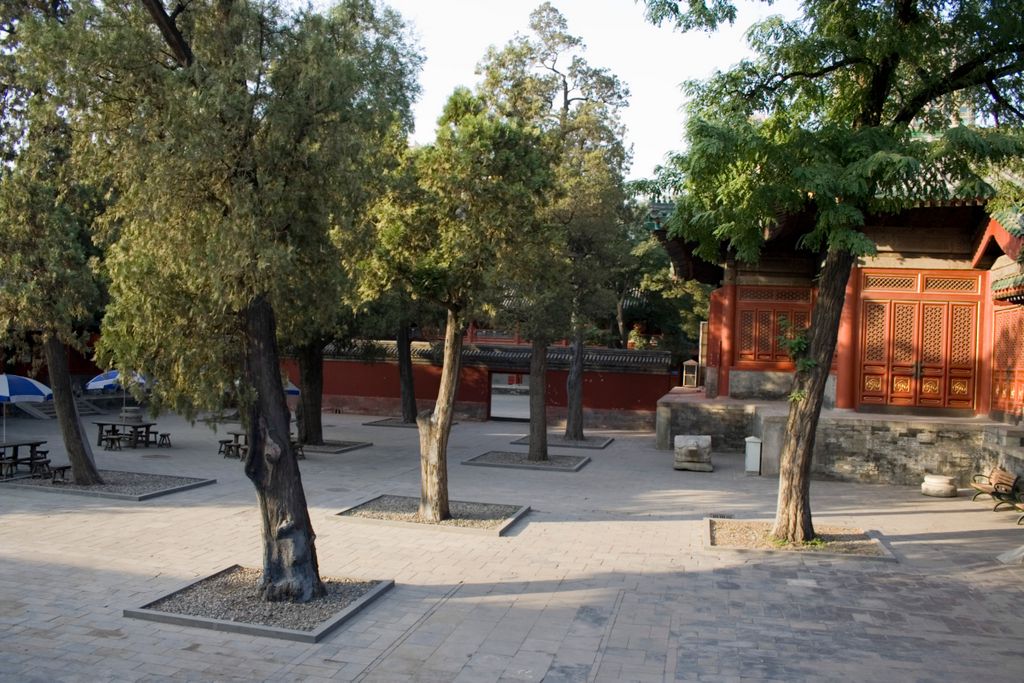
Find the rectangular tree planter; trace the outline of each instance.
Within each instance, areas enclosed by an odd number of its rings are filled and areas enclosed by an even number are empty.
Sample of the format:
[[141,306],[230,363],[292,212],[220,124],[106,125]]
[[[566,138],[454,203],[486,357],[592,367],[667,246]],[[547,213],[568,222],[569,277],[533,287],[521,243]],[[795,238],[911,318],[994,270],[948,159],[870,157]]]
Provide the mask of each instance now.
[[735,547],[712,544],[711,535],[711,524],[712,518],[703,518],[702,523],[703,547],[704,551],[724,551],[742,554],[769,554],[778,555],[782,554],[791,555],[806,559],[831,559],[864,560],[899,563],[898,559],[881,539],[878,533],[870,530],[864,532],[873,542],[874,546],[881,552],[877,555],[871,555],[852,553],[839,553],[811,550],[764,549]]
[[[371,525],[399,527],[409,529],[417,528],[474,535],[495,536],[504,536],[513,525],[530,512],[530,506],[520,506],[511,516],[504,518],[499,526],[490,528],[468,527],[398,520],[381,519],[344,514],[350,511],[390,494],[382,494],[361,501],[334,514],[332,518],[340,519],[347,522]],[[471,503],[480,505],[499,504],[487,503]],[[452,504],[460,502],[452,500]],[[407,496],[400,497],[412,498]]]
[[157,598],[137,609],[123,609],[123,616],[162,623],[257,636],[308,643],[315,643],[325,638],[394,586],[394,580],[381,580],[368,592],[313,630],[309,631],[281,628],[269,626],[164,612],[149,607],[162,600],[219,575],[240,568],[236,564],[182,586],[164,595]]

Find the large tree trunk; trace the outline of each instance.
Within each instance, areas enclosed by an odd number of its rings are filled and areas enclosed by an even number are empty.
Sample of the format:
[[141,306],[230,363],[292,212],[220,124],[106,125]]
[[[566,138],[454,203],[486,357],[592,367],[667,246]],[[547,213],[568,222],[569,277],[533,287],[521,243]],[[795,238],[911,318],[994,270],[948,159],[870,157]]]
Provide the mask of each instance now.
[[529,431],[528,460],[533,461],[548,461],[546,402],[547,343],[545,339],[534,338],[531,342],[531,353],[529,383],[529,410],[530,414]]
[[281,380],[273,308],[265,296],[259,296],[245,310],[246,336],[245,380],[257,392],[247,409],[248,452],[245,462],[245,472],[256,488],[262,520],[262,532],[264,547],[264,571],[261,586],[265,600],[305,602],[324,594],[325,590],[320,580],[313,531],[296,458],[289,440],[289,415]]
[[798,370],[795,376],[781,456],[777,513],[771,536],[789,542],[805,542],[814,538],[809,495],[811,463],[824,392],[835,350],[847,283],[855,257],[846,250],[829,250],[820,271],[818,296],[812,312],[812,322],[809,332],[809,344],[805,361],[798,360]]
[[397,338],[397,349],[402,417],[402,421],[406,423],[416,423],[417,410],[414,387],[411,348],[412,341],[408,322],[402,321],[399,327]]
[[317,445],[323,444],[322,410],[323,380],[323,345],[321,340],[315,340],[298,348],[298,359],[300,382],[298,434],[300,442],[304,444]]
[[43,344],[57,418],[75,484],[82,485],[100,484],[104,482],[96,469],[90,445],[85,435],[77,409],[68,368],[65,349],[55,332],[46,335]]
[[616,324],[619,336],[620,348],[624,349],[628,347],[629,335],[629,331],[626,326],[624,310],[625,301],[624,296],[618,299],[616,303]]
[[421,462],[421,495],[418,514],[423,521],[439,522],[450,517],[447,479],[446,456],[460,369],[463,338],[459,313],[449,307],[447,318],[440,385],[434,409],[422,412],[417,419],[420,440]]
[[573,330],[573,336],[570,348],[570,362],[566,384],[567,398],[567,419],[564,437],[569,440],[584,441],[583,384],[584,356],[584,334],[582,325],[576,324]]

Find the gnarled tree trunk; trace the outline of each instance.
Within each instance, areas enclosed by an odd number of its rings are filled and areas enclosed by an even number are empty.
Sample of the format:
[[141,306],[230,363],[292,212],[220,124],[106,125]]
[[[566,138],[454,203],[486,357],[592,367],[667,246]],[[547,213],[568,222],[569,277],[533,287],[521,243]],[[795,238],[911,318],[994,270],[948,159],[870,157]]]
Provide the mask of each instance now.
[[619,338],[620,348],[628,348],[629,332],[627,328],[625,318],[625,294],[616,301],[616,326]]
[[315,445],[323,444],[322,410],[323,378],[323,343],[318,339],[298,347],[298,360],[300,379],[298,434],[300,443]]
[[65,349],[55,332],[47,333],[43,343],[55,409],[65,448],[75,483],[81,485],[101,484],[103,481],[96,468],[90,444],[85,436],[75,400],[68,367]]
[[265,599],[272,601],[306,602],[325,593],[319,574],[315,540],[296,458],[289,440],[289,415],[280,375],[274,312],[266,296],[259,296],[245,309],[246,339],[245,373],[247,382],[256,389],[256,395],[247,410],[248,453],[245,462],[245,472],[256,488],[262,520],[264,552],[264,572],[261,585]]
[[421,495],[418,513],[421,520],[437,522],[450,518],[447,478],[446,453],[453,415],[455,398],[461,362],[461,351],[463,342],[462,325],[458,311],[448,308],[440,385],[434,411],[423,411],[417,418],[420,442],[421,462]]
[[528,460],[533,461],[548,461],[546,403],[547,344],[545,339],[534,338],[531,342],[529,405],[530,418],[529,431]]
[[576,324],[574,328],[570,349],[570,362],[566,384],[567,398],[567,421],[564,435],[566,439],[584,441],[583,384],[584,358],[584,335],[582,325]]
[[825,384],[828,378],[837,341],[839,324],[844,303],[846,287],[855,257],[846,250],[829,250],[820,271],[818,296],[813,309],[809,343],[803,370],[799,366],[795,375],[781,456],[777,514],[771,536],[790,542],[805,542],[814,538],[809,495],[810,473],[817,426],[822,406]]
[[414,387],[411,348],[412,341],[409,324],[403,320],[399,327],[397,337],[397,348],[400,389],[400,395],[402,415],[402,421],[406,423],[416,423],[417,410]]

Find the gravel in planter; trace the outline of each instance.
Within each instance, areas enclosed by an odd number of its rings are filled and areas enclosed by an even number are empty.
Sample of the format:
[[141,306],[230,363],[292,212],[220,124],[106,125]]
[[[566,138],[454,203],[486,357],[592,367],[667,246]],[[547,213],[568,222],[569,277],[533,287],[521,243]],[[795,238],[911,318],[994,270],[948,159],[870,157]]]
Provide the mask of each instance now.
[[815,527],[817,538],[809,544],[782,544],[772,540],[770,534],[772,524],[768,522],[714,519],[710,519],[710,539],[713,546],[759,550],[806,552],[819,552],[858,555],[884,556],[885,554],[876,541],[861,530],[830,527]]
[[521,509],[517,506],[485,503],[449,501],[451,518],[438,523],[421,520],[418,515],[419,499],[415,497],[383,495],[344,511],[339,515],[393,521],[487,529],[496,528]]
[[339,578],[321,578],[328,594],[305,603],[269,602],[261,598],[259,586],[262,570],[240,567],[213,576],[147,606],[146,609],[175,614],[304,631],[312,631],[374,588],[378,582]]
[[11,483],[20,486],[29,486],[59,491],[73,490],[99,494],[112,494],[132,496],[138,496],[194,484],[206,480],[197,478],[145,473],[104,470],[98,470],[105,483],[85,486],[74,483],[71,472],[67,472],[65,481],[51,482],[50,477],[38,478],[23,478],[7,480]]
[[536,469],[540,470],[547,469],[555,471],[576,471],[589,461],[589,457],[583,456],[559,455],[549,454],[547,460],[537,461],[528,459],[528,454],[524,452],[491,451],[462,462],[467,465],[476,465]]
[[[562,434],[547,434],[548,447],[555,447],[593,449],[598,450],[606,447],[612,443],[614,439],[610,437],[596,436],[585,436],[583,440],[568,439]],[[514,445],[528,445],[530,440],[528,435],[515,440],[510,443]]]

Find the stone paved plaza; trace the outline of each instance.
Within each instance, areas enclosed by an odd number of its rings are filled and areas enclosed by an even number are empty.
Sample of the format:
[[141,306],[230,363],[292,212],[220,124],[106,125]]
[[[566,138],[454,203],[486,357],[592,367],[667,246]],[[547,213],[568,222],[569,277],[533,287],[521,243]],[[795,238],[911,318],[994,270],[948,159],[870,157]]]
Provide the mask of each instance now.
[[[508,443],[526,433],[525,424],[463,422],[454,427],[449,454],[451,499],[529,505],[534,510],[505,537],[465,535],[427,527],[403,528],[345,523],[334,512],[379,493],[419,495],[416,430],[362,426],[369,416],[324,415],[327,439],[373,441],[373,447],[340,454],[311,453],[301,464],[323,575],[395,579],[395,589],[319,644],[304,644],[133,620],[121,615],[188,581],[236,563],[258,567],[261,549],[255,495],[238,462],[215,455],[219,434],[171,415],[159,417],[160,430],[172,432],[173,447],[96,453],[101,468],[217,478],[217,484],[139,503],[0,488],[0,680],[5,681],[588,681],[757,680],[782,681],[1021,681],[1024,673],[1024,567],[998,564],[995,555],[1024,544],[1024,525],[963,493],[956,499],[925,498],[914,488],[815,481],[812,496],[816,523],[879,530],[900,563],[776,553],[741,554],[702,548],[702,518],[712,515],[767,519],[774,514],[777,480],[744,475],[741,454],[714,454],[714,473],[673,471],[671,453],[654,449],[654,433],[590,432],[616,437],[609,448],[585,452],[593,461],[578,473],[468,467],[460,462],[489,450],[517,450]],[[8,419],[8,437],[47,437],[55,464],[64,459],[55,422]]]

